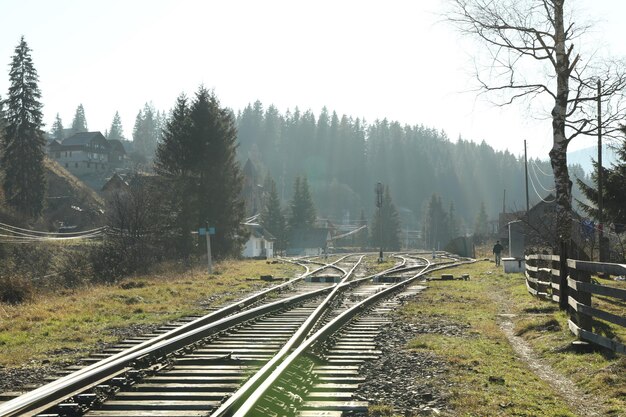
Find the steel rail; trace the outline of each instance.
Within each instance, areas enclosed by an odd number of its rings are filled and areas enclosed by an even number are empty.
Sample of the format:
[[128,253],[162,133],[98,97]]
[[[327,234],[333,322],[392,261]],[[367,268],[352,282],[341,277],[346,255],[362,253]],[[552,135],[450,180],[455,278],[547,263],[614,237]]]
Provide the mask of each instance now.
[[[292,355],[287,356],[288,352],[293,348],[296,342],[301,342],[310,330],[311,326],[304,332],[304,324],[299,330],[297,336],[292,337],[291,342],[284,345],[280,352],[276,355],[259,371],[249,379],[246,383],[215,411],[209,417],[221,417],[225,416],[240,404],[245,404],[258,389],[266,384],[266,380],[272,376],[276,369],[281,368],[283,362]],[[319,306],[309,318],[310,319],[315,315],[321,316],[322,310],[334,297],[338,291],[344,287],[354,286],[362,282],[370,280],[376,277],[397,269],[398,265],[372,275],[347,282],[348,275],[339,283],[335,285],[333,291],[327,297],[323,304]],[[427,268],[430,264],[426,259],[427,265],[413,266],[405,269],[410,270],[420,267]],[[358,263],[350,270],[351,275],[358,265]],[[363,256],[359,260],[359,264],[363,257]],[[407,260],[403,260],[403,265],[406,261]],[[244,406],[240,405],[239,409]],[[273,372],[267,376],[269,372]]]
[[[242,405],[232,414],[232,417],[242,417],[246,416],[253,410],[257,403],[265,393],[282,375],[287,369],[305,350],[310,348],[315,343],[333,334],[336,330],[344,325],[365,308],[380,299],[406,286],[419,277],[424,274],[431,264],[428,260],[426,265],[422,265],[420,272],[405,280],[380,291],[356,304],[336,317],[312,335],[301,344],[275,368],[273,372],[256,388],[254,392],[247,394],[246,398]],[[223,416],[225,414],[212,414],[211,417]]]
[[276,367],[289,353],[297,344],[301,343],[322,316],[330,303],[336,296],[339,291],[344,287],[340,284],[344,284],[347,281],[361,262],[364,256],[363,254],[351,269],[345,273],[340,282],[331,286],[332,290],[323,301],[322,301],[293,335],[283,346],[278,353],[271,358],[263,367],[244,383],[235,394],[230,397],[215,411],[210,416],[212,417],[223,416],[236,406],[244,397],[246,393],[256,388],[270,372],[272,372]]
[[[211,324],[228,327],[251,318],[247,313],[264,314],[270,311],[259,312],[266,306],[279,306],[290,302],[294,297],[274,302],[238,314],[234,314],[257,302],[269,294],[289,287],[295,283],[332,265],[352,255],[348,254],[331,263],[312,270],[308,266],[296,261],[287,261],[305,268],[305,272],[292,280],[267,289],[181,326],[81,369],[14,399],[0,405],[0,416],[12,416],[25,411],[35,409],[44,404],[48,404],[61,399],[69,393],[83,388],[80,384],[86,386],[93,381],[107,378],[107,376],[119,373],[120,369],[127,367],[138,358],[161,350],[161,353],[178,349],[178,339],[186,340],[185,336],[196,337],[196,330],[207,331],[211,328]],[[331,286],[297,296],[303,300],[330,290]]]
[[0,405],[0,416],[5,417],[20,415],[62,399],[71,393],[83,388],[94,381],[100,380],[127,368],[131,367],[133,362],[143,357],[155,356],[162,357],[194,342],[238,324],[260,316],[307,300],[331,291],[333,287],[329,286],[285,299],[279,300],[231,315],[150,345],[117,358],[107,360],[107,363],[68,375]]
[[[46,405],[63,398],[71,392],[76,392],[87,387],[94,381],[101,380],[119,373],[136,359],[157,352],[162,353],[178,349],[170,346],[178,346],[177,341],[181,339],[187,340],[184,336],[196,337],[194,330],[207,331],[211,328],[210,324],[229,327],[237,323],[237,320],[244,321],[249,319],[248,314],[236,313],[257,302],[269,294],[289,287],[305,278],[354,255],[350,254],[312,270],[301,262],[288,260],[282,260],[305,268],[305,272],[292,280],[272,287],[185,324],[177,328],[125,350],[65,376],[12,400],[6,402],[0,405],[0,416],[11,416]],[[298,296],[305,299],[313,294],[329,291],[333,287],[328,287]],[[287,303],[294,297],[267,304],[266,306],[274,306]],[[250,310],[255,315],[265,306]],[[225,320],[230,314],[234,315]],[[339,270],[345,271],[341,268],[335,267]]]

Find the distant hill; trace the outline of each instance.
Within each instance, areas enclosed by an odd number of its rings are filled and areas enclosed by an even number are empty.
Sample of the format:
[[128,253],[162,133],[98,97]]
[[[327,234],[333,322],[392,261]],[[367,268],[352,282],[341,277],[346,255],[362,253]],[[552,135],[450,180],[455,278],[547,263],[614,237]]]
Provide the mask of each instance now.
[[[579,164],[588,176],[593,170],[592,159],[597,161],[597,147],[589,147],[578,150],[568,152],[567,156],[569,165]],[[617,156],[614,150],[611,149],[607,144],[603,144],[603,166],[608,166],[617,161]]]

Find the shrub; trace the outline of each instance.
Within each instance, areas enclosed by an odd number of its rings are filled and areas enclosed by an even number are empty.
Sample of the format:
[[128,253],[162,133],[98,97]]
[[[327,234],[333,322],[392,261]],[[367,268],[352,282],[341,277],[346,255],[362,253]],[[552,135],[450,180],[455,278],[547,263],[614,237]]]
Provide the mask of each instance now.
[[84,251],[72,250],[66,250],[60,257],[57,268],[57,272],[60,284],[67,288],[74,288],[85,284],[91,281],[93,277],[93,268],[89,257]]
[[13,304],[19,304],[31,299],[33,295],[33,288],[32,281],[28,278],[19,275],[12,272],[4,273],[0,274],[0,301],[4,303]]

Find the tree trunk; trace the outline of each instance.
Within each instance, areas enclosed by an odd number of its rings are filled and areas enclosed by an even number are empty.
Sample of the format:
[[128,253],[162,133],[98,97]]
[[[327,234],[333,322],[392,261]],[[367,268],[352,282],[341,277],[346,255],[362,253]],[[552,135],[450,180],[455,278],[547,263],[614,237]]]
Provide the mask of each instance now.
[[[571,192],[572,184],[569,175],[566,156],[568,143],[565,134],[565,124],[569,91],[569,83],[570,65],[569,58],[565,48],[565,39],[563,15],[564,0],[554,0],[555,47],[557,86],[557,93],[554,107],[552,111],[553,141],[553,146],[549,154],[555,180],[556,196],[556,239],[569,243],[571,236],[571,217],[572,197]],[[554,251],[559,251],[559,242],[553,242]]]

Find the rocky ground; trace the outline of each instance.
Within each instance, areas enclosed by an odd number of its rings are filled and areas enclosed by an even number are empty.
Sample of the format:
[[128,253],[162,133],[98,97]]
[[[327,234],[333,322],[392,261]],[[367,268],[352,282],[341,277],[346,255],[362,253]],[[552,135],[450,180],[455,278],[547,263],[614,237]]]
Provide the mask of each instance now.
[[359,388],[357,395],[373,404],[389,405],[394,407],[394,413],[405,416],[442,415],[452,415],[447,401],[452,385],[448,380],[448,366],[444,360],[427,351],[411,351],[406,348],[408,342],[420,333],[440,333],[452,336],[461,336],[464,332],[464,328],[454,324],[444,323],[432,318],[419,324],[410,324],[397,317],[393,323],[385,327],[379,337],[382,354],[378,360],[367,362],[362,366],[361,374],[367,379]]

